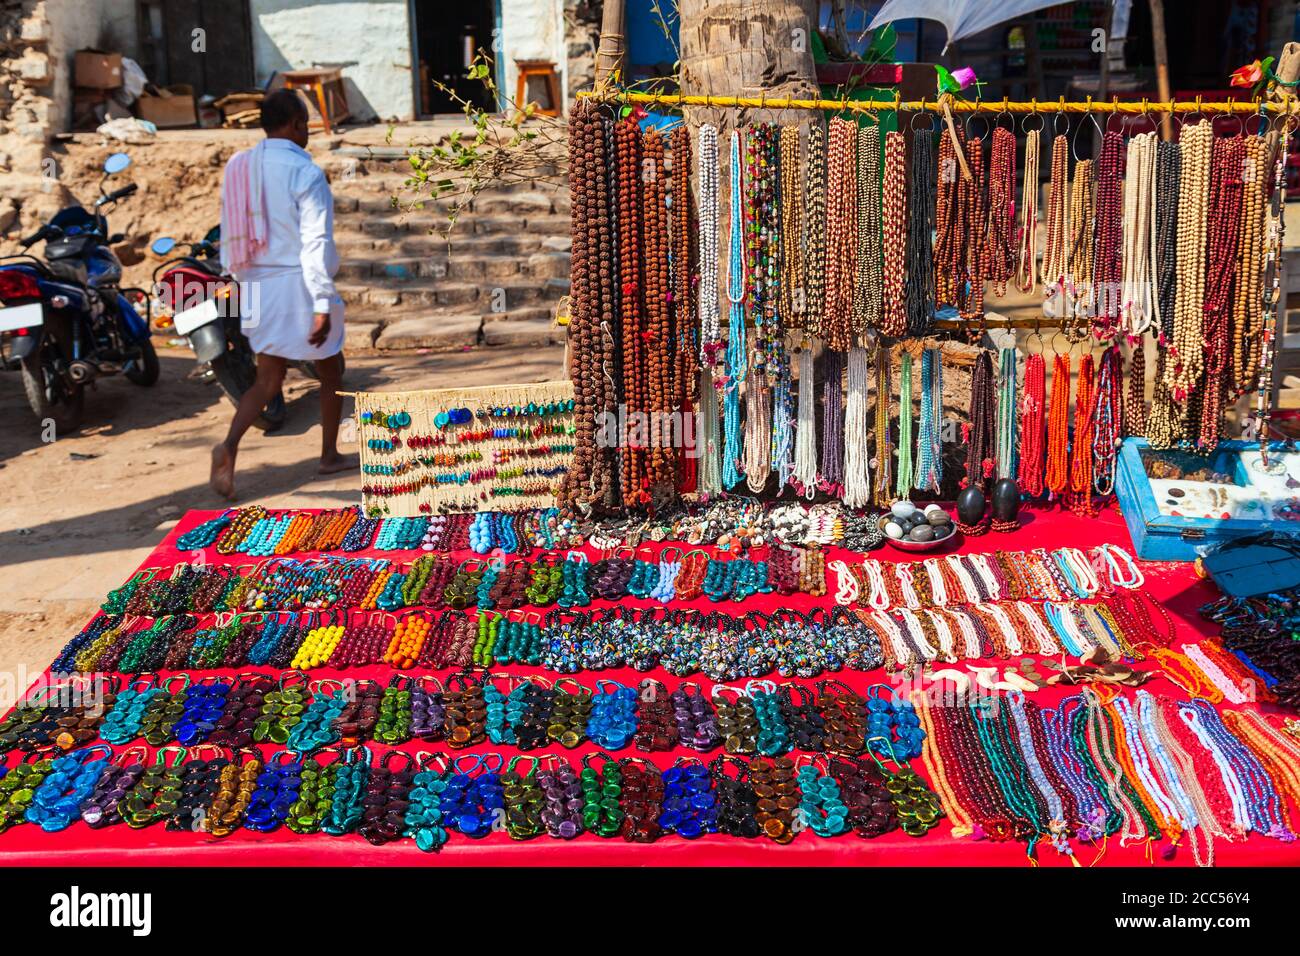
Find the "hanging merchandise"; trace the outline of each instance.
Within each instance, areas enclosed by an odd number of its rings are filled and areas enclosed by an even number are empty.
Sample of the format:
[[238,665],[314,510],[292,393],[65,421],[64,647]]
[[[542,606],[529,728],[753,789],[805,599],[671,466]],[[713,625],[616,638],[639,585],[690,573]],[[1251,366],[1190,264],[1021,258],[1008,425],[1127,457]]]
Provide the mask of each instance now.
[[1071,184],[1070,203],[1068,215],[1069,237],[1066,253],[1067,257],[1065,313],[1062,320],[1064,334],[1073,342],[1081,341],[1088,335],[1088,325],[1097,313],[1097,301],[1094,280],[1094,254],[1095,164],[1090,158],[1076,162]]
[[998,400],[991,353],[987,350],[980,350],[977,354],[971,380],[969,419],[963,426],[963,444],[966,449],[966,472],[962,482],[962,488],[975,487],[987,495],[997,466],[997,414]]
[[1116,462],[1123,432],[1122,373],[1122,361],[1120,345],[1109,346],[1103,353],[1098,370],[1088,429],[1091,433],[1093,450],[1093,489],[1101,497],[1109,496],[1114,488]]
[[1019,352],[1014,348],[1003,348],[999,350],[1000,366],[998,385],[996,436],[996,477],[1000,479],[1015,478],[1018,473],[1017,451],[1019,444],[1017,393],[1017,375]]
[[1016,139],[1013,131],[999,125],[993,129],[987,185],[987,216],[980,222],[986,222],[986,229],[982,244],[982,276],[991,283],[996,296],[1004,296],[1017,268],[1017,256],[1015,233]]
[[906,498],[910,495],[913,485],[914,468],[913,443],[913,354],[905,349],[900,356],[899,414],[899,424],[897,450],[897,468],[896,495],[900,498]]
[[[964,131],[958,128],[955,135],[950,131],[941,137],[938,164],[938,183],[934,261],[937,303],[954,306],[964,321],[983,317],[986,203],[985,177],[982,141],[978,136],[968,140]],[[959,160],[959,151],[964,160],[964,168]]]
[[935,297],[933,247],[937,185],[937,177],[933,128],[912,131],[910,181],[907,185],[905,252],[907,257],[904,290],[907,328],[905,333],[913,337],[929,334],[934,326]]
[[1218,444],[1225,402],[1233,386],[1230,381],[1233,349],[1229,339],[1231,330],[1232,304],[1229,300],[1236,273],[1245,170],[1247,166],[1243,137],[1216,139],[1213,143],[1206,250],[1207,271],[1202,316],[1204,351],[1204,377],[1200,387],[1200,413],[1196,441],[1199,448],[1209,450]]
[[823,354],[825,374],[822,392],[823,400],[822,452],[819,482],[820,489],[834,497],[842,495],[844,467],[843,441],[844,437],[843,384],[845,364],[845,353],[828,349]]
[[872,500],[868,439],[870,432],[868,424],[869,358],[866,348],[854,347],[848,352],[847,371],[847,388],[844,425],[844,483],[842,499],[846,506],[852,508],[866,507]]
[[853,287],[858,246],[857,225],[856,155],[857,127],[853,122],[836,118],[829,123],[827,156],[825,254],[825,290],[821,313],[821,333],[829,350],[845,353],[852,344]]
[[856,253],[853,277],[851,333],[855,342],[869,329],[881,329],[884,277],[882,269],[882,201],[880,128],[875,123],[856,127]]
[[907,193],[906,146],[903,133],[890,131],[885,138],[884,173],[881,222],[883,274],[881,278],[883,303],[878,328],[885,336],[898,337],[907,333],[908,317],[905,290],[907,261]]
[[920,425],[917,440],[916,471],[916,490],[939,493],[943,478],[943,450],[942,441],[943,419],[943,397],[942,354],[939,348],[928,348],[922,353],[920,419]]
[[799,247],[802,251],[803,303],[802,318],[798,320],[799,327],[809,336],[823,336],[825,286],[827,262],[827,129],[820,117],[816,115],[809,124],[807,150],[807,171],[804,183],[804,199],[803,236]]
[[1019,224],[1017,235],[1015,286],[1021,293],[1032,294],[1037,289],[1040,274],[1038,262],[1038,240],[1040,144],[1042,124],[1042,120],[1037,128],[1025,127],[1025,164],[1019,208]]
[[1074,421],[1070,451],[1069,486],[1069,507],[1080,515],[1091,516],[1096,513],[1093,501],[1094,449],[1093,441],[1095,420],[1093,412],[1094,386],[1094,361],[1091,352],[1085,352],[1080,361],[1075,397]]
[[725,374],[722,385],[723,397],[724,444],[722,463],[722,487],[730,490],[742,480],[741,466],[740,401],[741,387],[748,373],[748,359],[746,347],[744,302],[746,297],[746,284],[742,198],[743,188],[739,131],[733,131],[730,141],[730,225],[728,267],[726,291],[729,306]]
[[1044,218],[1046,236],[1041,267],[1043,286],[1043,312],[1046,317],[1061,322],[1067,316],[1068,284],[1071,226],[1069,215],[1070,205],[1070,188],[1068,172],[1068,139],[1064,134],[1053,137],[1047,207]]
[[795,352],[798,383],[797,414],[795,437],[795,452],[792,482],[797,493],[810,500],[815,497],[817,490],[817,459],[815,363],[812,344],[806,340]]
[[1019,489],[1031,498],[1038,498],[1044,490],[1044,472],[1046,465],[1047,412],[1044,359],[1041,352],[1027,354],[1025,361],[1025,380],[1018,423],[1019,440],[1018,451],[1019,466],[1017,476]]
[[1048,409],[1046,460],[1044,476],[1044,485],[1054,498],[1062,498],[1068,493],[1070,479],[1069,438],[1069,404],[1071,380],[1071,363],[1069,354],[1057,353],[1054,358],[1050,403]]
[[1119,330],[1124,306],[1123,285],[1124,181],[1126,158],[1123,136],[1119,131],[1107,131],[1103,137],[1102,150],[1096,166],[1096,175],[1093,238],[1094,260],[1092,278],[1094,289],[1093,331],[1096,338],[1104,342],[1113,339]]
[[[894,500],[893,476],[894,456],[890,434],[891,388],[891,372],[892,358],[890,348],[877,346],[875,359],[874,440],[873,453],[871,463],[875,470],[875,477],[872,501],[876,506],[885,507]],[[900,406],[900,430],[903,413]]]

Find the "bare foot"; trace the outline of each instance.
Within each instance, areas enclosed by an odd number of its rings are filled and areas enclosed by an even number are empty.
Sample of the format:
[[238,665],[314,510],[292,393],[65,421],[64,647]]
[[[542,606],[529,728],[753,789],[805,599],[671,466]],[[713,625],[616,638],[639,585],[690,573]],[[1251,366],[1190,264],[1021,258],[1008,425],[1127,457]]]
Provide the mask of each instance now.
[[211,456],[210,486],[222,497],[229,500],[234,498],[234,458],[223,443],[213,446]]
[[321,458],[318,470],[318,474],[325,475],[332,474],[349,470],[359,467],[359,458],[354,455],[342,455],[335,453],[330,456]]

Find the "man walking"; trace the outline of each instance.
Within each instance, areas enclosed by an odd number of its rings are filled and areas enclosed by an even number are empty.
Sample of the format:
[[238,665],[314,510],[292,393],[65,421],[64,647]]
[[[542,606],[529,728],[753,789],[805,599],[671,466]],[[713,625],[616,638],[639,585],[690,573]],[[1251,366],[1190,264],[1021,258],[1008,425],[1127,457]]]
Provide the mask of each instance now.
[[333,239],[333,199],[327,179],[308,154],[308,113],[305,105],[295,92],[280,89],[263,99],[260,119],[266,138],[251,149],[236,153],[227,164],[222,183],[221,254],[224,268],[240,282],[241,324],[257,357],[256,382],[243,394],[225,440],[212,449],[210,484],[222,497],[233,498],[235,461],[241,438],[269,401],[280,391],[288,361],[313,360],[320,377],[322,444],[319,470],[323,475],[348,469],[353,464],[337,452],[337,436],[343,403],[338,394],[342,371],[343,306],[332,281],[339,262]]

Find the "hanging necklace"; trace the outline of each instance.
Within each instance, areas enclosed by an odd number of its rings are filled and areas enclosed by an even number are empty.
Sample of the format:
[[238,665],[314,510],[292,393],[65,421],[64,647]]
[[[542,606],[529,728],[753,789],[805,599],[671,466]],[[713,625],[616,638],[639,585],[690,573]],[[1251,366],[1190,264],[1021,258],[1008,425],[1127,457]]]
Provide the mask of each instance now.
[[803,166],[800,155],[800,131],[798,126],[782,126],[779,133],[781,234],[780,239],[781,263],[780,312],[788,327],[795,328],[800,326],[804,309],[804,252],[803,248],[804,228],[803,215],[804,207]]
[[[892,501],[893,483],[892,476],[893,453],[890,440],[890,401],[892,393],[891,378],[891,356],[889,348],[879,345],[876,352],[875,415],[875,446],[873,459],[876,471],[874,502],[878,507],[887,505]],[[900,407],[900,421],[903,414]]]
[[855,508],[866,507],[871,501],[871,488],[867,442],[868,429],[867,416],[868,372],[869,359],[865,348],[854,346],[848,353],[847,388],[844,429],[844,479],[843,502],[846,507]]
[[938,493],[941,487],[943,471],[942,454],[942,417],[943,409],[942,356],[939,348],[927,348],[922,355],[922,390],[916,471],[916,489]]
[[882,307],[881,220],[882,213],[880,132],[878,124],[857,126],[856,205],[856,235],[857,243],[852,296],[852,335],[856,339],[868,329],[880,328]]
[[1105,349],[1102,356],[1092,408],[1090,427],[1093,433],[1093,487],[1099,495],[1108,496],[1113,489],[1115,465],[1122,433],[1122,407],[1120,398],[1122,363],[1118,344]]
[[969,421],[963,425],[963,442],[966,446],[966,473],[962,487],[978,487],[987,494],[990,479],[994,472],[996,451],[996,438],[995,411],[997,404],[991,355],[988,350],[981,350],[977,356],[972,374],[969,413]]
[[1016,288],[1023,293],[1032,294],[1038,285],[1039,275],[1037,253],[1040,147],[1041,126],[1037,129],[1025,129],[1025,162],[1020,205],[1020,226],[1018,236],[1015,282]]
[[907,231],[905,242],[907,280],[904,288],[908,336],[922,336],[932,332],[934,315],[934,277],[933,244],[936,198],[935,144],[930,129],[914,131],[912,138],[910,200],[907,204]]
[[1054,358],[1051,398],[1048,413],[1045,485],[1049,492],[1059,497],[1067,491],[1069,484],[1069,406],[1071,367],[1071,360],[1068,353],[1064,355],[1057,353]]
[[1043,476],[1045,465],[1046,412],[1045,363],[1042,353],[1030,353],[1025,359],[1025,384],[1020,412],[1018,485],[1021,491],[1031,497],[1039,497],[1044,489]]
[[1018,351],[1014,348],[1002,348],[1000,352],[1000,373],[998,391],[996,473],[999,479],[1017,477],[1017,449],[1018,431],[1017,408],[1017,381]]
[[855,157],[856,124],[837,117],[830,122],[827,156],[827,184],[825,292],[822,313],[822,333],[829,348],[838,352],[845,352],[851,346],[854,265],[857,251],[857,235]]
[[912,383],[913,355],[904,349],[900,357],[899,413],[899,430],[897,454],[898,458],[896,488],[896,493],[899,498],[908,498],[912,489],[914,469],[913,464],[913,387]]
[[1102,150],[1097,166],[1094,219],[1094,257],[1093,276],[1095,295],[1094,329],[1099,339],[1112,339],[1118,328],[1123,306],[1121,298],[1123,239],[1123,207],[1125,152],[1122,134],[1116,130],[1104,133]]
[[812,343],[806,339],[795,351],[798,381],[797,418],[796,425],[793,482],[797,491],[809,500],[815,497],[817,482],[817,463],[815,409],[815,367]]
[[[621,351],[624,392],[622,397],[629,414],[647,412],[648,390],[646,383],[647,365],[645,359],[646,329],[644,318],[642,278],[643,256],[640,243],[642,206],[639,186],[643,177],[642,164],[642,139],[637,124],[631,120],[615,124],[615,141],[617,150],[619,239]],[[630,443],[622,450],[622,481],[624,506],[635,504],[643,489],[644,448]]]
[[1080,341],[1087,334],[1086,323],[1095,313],[1095,290],[1093,286],[1093,248],[1094,236],[1093,225],[1095,168],[1092,160],[1080,160],[1076,165],[1071,186],[1069,259],[1067,277],[1066,327],[1062,330],[1072,342]]
[[832,350],[822,352],[825,366],[823,422],[822,435],[822,453],[819,484],[821,489],[838,498],[843,481],[843,380],[845,360],[844,352]]
[[729,317],[726,356],[726,375],[723,383],[724,411],[724,448],[722,466],[722,484],[724,489],[732,488],[741,481],[740,388],[747,375],[747,359],[744,306],[746,281],[745,276],[740,138],[740,131],[732,131],[730,146],[730,209],[729,268],[726,292],[729,304]]
[[1089,517],[1094,514],[1092,501],[1093,485],[1093,419],[1092,414],[1094,363],[1091,352],[1086,352],[1081,356],[1076,389],[1074,427],[1070,467],[1071,509],[1077,513]]
[[745,387],[746,408],[744,442],[744,472],[747,486],[753,494],[760,494],[766,486],[770,469],[770,442],[772,409],[771,390],[764,376],[756,373],[749,376]]
[[1070,192],[1068,176],[1068,138],[1064,135],[1058,135],[1053,138],[1047,209],[1045,215],[1046,237],[1042,264],[1043,300],[1043,312],[1048,318],[1065,319],[1066,280],[1069,269],[1068,248],[1070,233],[1069,206]]
[[1188,437],[1189,397],[1204,368],[1203,314],[1206,262],[1206,239],[1213,140],[1212,128],[1209,120],[1183,127],[1180,136],[1181,151],[1177,237],[1177,276],[1174,313],[1173,341],[1169,347],[1170,361],[1166,363],[1166,382],[1173,400],[1172,409],[1178,438]]
[[1016,166],[1016,138],[1012,131],[1000,125],[993,130],[987,186],[987,213],[982,255],[982,272],[999,296],[1003,296],[1017,269],[1017,256],[1014,239]]
[[1232,396],[1239,397],[1254,387],[1259,365],[1259,350],[1263,310],[1261,294],[1263,271],[1260,267],[1263,258],[1264,216],[1267,191],[1267,148],[1264,140],[1258,136],[1247,138],[1245,144],[1246,157],[1243,166],[1243,184],[1236,284],[1234,288],[1233,313],[1231,339],[1233,343]]
[[814,119],[809,126],[807,171],[805,181],[804,231],[802,243],[804,288],[803,295],[802,326],[806,334],[813,336],[822,334],[823,301],[825,289],[826,247],[827,238],[826,169],[826,127],[820,119]]
[[884,335],[893,337],[905,335],[908,325],[907,304],[905,300],[905,287],[907,260],[906,144],[902,132],[889,132],[885,140],[884,177],[881,215],[883,272],[880,278],[883,299],[879,327]]
[[718,283],[718,181],[719,169],[718,130],[714,125],[703,124],[699,130],[698,185],[698,242],[701,267],[699,275],[699,299],[700,359],[707,367],[716,364],[721,348],[721,319]]
[[1209,218],[1207,232],[1207,275],[1202,319],[1204,339],[1205,369],[1201,395],[1201,412],[1198,444],[1203,450],[1212,448],[1218,444],[1224,406],[1228,391],[1232,348],[1230,340],[1232,304],[1229,298],[1235,277],[1246,158],[1244,137],[1217,139],[1213,145]]

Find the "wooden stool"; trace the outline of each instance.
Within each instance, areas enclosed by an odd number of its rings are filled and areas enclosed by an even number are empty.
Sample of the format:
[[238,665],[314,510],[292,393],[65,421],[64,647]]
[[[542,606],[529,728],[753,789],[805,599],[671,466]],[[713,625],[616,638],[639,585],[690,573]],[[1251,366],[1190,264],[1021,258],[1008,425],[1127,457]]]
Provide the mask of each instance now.
[[321,120],[309,123],[309,127],[322,129],[327,135],[331,133],[332,126],[350,117],[343,85],[342,70],[337,68],[314,68],[281,72],[285,88],[293,90],[303,90],[314,96]]
[[538,105],[534,112],[546,116],[557,116],[561,114],[563,102],[559,88],[559,80],[555,70],[555,62],[536,60],[515,60],[518,72],[516,104],[521,111],[526,108],[527,83],[530,78],[541,78],[545,84],[549,104],[544,108]]

